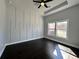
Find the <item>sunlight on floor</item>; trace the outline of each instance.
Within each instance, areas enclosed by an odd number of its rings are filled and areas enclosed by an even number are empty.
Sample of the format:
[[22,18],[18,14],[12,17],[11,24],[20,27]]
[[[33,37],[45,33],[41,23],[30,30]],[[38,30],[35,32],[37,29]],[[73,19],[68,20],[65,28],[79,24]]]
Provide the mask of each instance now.
[[72,55],[65,52],[61,50],[61,53],[63,57],[63,59],[78,59],[78,58]]
[[77,55],[69,48],[61,45],[58,45],[60,49],[61,50],[65,51],[75,56]]
[[[69,48],[65,46],[58,44],[56,46],[52,46],[52,44],[48,44],[48,48],[50,49],[47,49],[48,53],[51,58],[52,59],[79,59],[75,53]],[[52,52],[53,52],[53,53],[52,54]]]
[[57,51],[55,49],[53,53],[56,57],[57,55]]
[[70,49],[61,45],[58,45],[60,49],[61,53],[63,57],[63,59],[79,59],[79,58],[77,58],[76,54]]

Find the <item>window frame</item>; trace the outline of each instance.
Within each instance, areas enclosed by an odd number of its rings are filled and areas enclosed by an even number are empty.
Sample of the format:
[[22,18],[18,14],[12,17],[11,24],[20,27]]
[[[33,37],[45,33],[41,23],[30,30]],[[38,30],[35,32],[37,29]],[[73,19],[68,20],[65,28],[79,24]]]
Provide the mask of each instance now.
[[[69,19],[64,19],[66,20],[60,20],[52,22],[50,22],[47,24],[51,23],[55,23],[55,35],[49,35],[48,33],[48,29],[47,31],[47,35],[50,37],[61,39],[68,39],[68,33],[69,23]],[[66,33],[67,31],[66,38],[57,36],[56,34],[57,30],[56,28],[57,24],[57,22],[65,22],[63,21],[67,21],[67,28]]]

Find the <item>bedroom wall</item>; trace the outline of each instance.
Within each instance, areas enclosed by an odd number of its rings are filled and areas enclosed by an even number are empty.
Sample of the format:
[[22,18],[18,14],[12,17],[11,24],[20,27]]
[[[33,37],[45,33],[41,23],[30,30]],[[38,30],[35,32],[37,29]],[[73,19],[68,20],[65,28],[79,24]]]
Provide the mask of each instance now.
[[[79,48],[79,5],[76,5],[76,6],[69,8],[60,12],[55,13],[44,17],[44,36],[52,40],[54,40],[65,44]],[[63,19],[69,19],[68,30],[68,34],[66,35],[68,35],[67,39],[57,39],[56,37],[56,39],[47,35],[48,30],[47,32],[48,25],[47,27],[48,22],[52,22],[56,20],[61,20],[61,19],[65,20]]]
[[5,45],[6,39],[6,9],[5,0],[0,0],[0,57],[2,53]]
[[43,21],[39,11],[38,8],[36,8],[32,0],[10,0],[12,1],[7,0],[6,4],[7,2],[7,15],[8,19],[7,17],[8,23],[8,38],[7,43],[9,44],[10,43],[19,42],[26,41],[38,38],[42,38],[43,36]]

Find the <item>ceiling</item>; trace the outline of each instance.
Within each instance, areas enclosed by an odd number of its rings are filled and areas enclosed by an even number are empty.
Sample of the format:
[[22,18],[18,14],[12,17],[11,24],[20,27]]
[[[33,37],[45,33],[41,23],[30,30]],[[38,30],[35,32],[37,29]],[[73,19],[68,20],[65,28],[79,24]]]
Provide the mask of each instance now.
[[62,3],[67,0],[54,0],[52,1],[47,3],[48,7],[49,5],[50,7],[45,9],[45,11],[46,11]]
[[49,13],[45,13],[44,16],[57,12],[65,9],[73,6],[79,4],[79,0],[55,0],[47,4],[52,6],[51,7],[51,8],[46,9],[44,12],[46,12],[51,9],[57,6],[58,5],[59,5],[65,1],[69,2],[68,3],[68,4],[61,7],[54,10],[51,10]]
[[[54,0],[50,2],[47,3],[47,5],[51,7],[48,8],[42,7],[38,9],[38,6],[35,5],[33,1],[34,0],[8,0],[9,2],[9,4],[11,4],[15,6],[19,6],[17,7],[23,6],[27,7],[30,6],[30,8],[34,8],[38,10],[40,12],[38,13],[42,13],[40,14],[44,16],[51,14],[62,10],[70,7],[74,5],[79,4],[79,0]],[[51,9],[55,8],[56,7],[64,2],[67,1],[68,3],[68,4],[54,10],[52,10]],[[47,12],[48,10],[49,12],[48,13],[44,13]],[[49,10],[51,10],[50,12]]]

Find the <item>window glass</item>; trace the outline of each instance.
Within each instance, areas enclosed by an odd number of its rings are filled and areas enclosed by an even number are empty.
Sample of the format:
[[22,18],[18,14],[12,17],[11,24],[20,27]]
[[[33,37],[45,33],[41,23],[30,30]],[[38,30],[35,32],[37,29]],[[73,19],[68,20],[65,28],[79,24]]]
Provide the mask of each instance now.
[[55,35],[55,23],[48,23],[48,35],[53,36],[51,35]]
[[56,22],[56,36],[58,37],[67,38],[67,21],[62,21],[64,22]]

